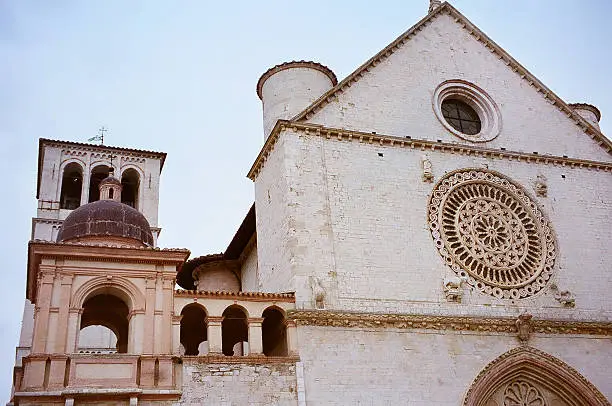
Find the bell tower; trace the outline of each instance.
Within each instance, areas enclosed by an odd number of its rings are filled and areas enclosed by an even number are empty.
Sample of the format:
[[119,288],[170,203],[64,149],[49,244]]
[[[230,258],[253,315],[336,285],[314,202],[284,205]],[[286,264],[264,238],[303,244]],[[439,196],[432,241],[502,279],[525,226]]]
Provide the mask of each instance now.
[[[189,255],[186,249],[162,250],[156,249],[159,175],[166,155],[161,153],[42,139],[40,145],[37,196],[39,202],[37,216],[33,219],[32,240],[29,244],[25,311],[14,374],[13,401],[21,405],[60,401],[70,405],[75,402],[122,400],[137,404],[143,391],[147,391],[147,399],[176,399],[176,383],[172,338],[173,296],[176,272]],[[103,351],[92,349],[83,344],[88,341],[87,332],[94,327],[107,332],[113,344]]]

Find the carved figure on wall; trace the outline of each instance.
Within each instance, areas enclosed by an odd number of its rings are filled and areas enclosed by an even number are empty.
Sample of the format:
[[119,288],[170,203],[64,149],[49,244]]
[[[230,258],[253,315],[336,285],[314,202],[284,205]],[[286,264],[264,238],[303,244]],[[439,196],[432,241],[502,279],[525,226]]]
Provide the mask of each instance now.
[[568,307],[574,307],[575,305],[575,298],[573,294],[568,290],[562,290],[564,291],[560,291],[555,295],[555,299],[560,302],[563,306]]
[[540,197],[547,197],[547,184],[546,182],[547,178],[543,175],[538,175],[535,183],[535,187],[536,195]]
[[309,278],[310,286],[312,291],[316,309],[324,309],[324,302],[326,294],[321,282],[317,277],[312,276]]
[[443,285],[445,296],[448,301],[457,302],[461,302],[462,297],[463,293],[462,286],[461,287],[463,280],[456,276],[451,276],[444,279]]
[[434,179],[434,177],[432,169],[432,164],[428,156],[424,155],[421,160],[422,164],[422,168],[423,172],[422,177],[423,181],[426,182],[432,183]]
[[525,313],[520,315],[516,321],[517,333],[519,339],[522,343],[526,343],[529,339],[532,331],[532,327],[531,323],[532,315],[527,313]]

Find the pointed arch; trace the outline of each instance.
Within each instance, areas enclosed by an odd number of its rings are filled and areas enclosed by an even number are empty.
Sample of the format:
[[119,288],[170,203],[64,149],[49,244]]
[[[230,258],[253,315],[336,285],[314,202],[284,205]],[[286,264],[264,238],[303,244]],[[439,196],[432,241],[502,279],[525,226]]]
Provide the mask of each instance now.
[[491,403],[494,396],[506,387],[506,392],[522,385],[531,387],[536,391],[540,388],[540,392],[552,394],[560,403],[551,403],[581,406],[598,406],[611,405],[601,393],[577,371],[562,361],[546,353],[532,347],[524,346],[506,352],[487,365],[478,375],[467,392],[463,402],[463,406],[485,406],[498,403]]

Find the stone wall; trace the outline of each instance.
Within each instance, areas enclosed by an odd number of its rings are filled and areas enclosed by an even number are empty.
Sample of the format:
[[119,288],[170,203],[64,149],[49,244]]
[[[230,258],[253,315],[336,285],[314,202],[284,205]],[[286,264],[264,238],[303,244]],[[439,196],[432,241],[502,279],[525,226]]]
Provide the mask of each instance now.
[[308,121],[330,127],[393,135],[469,144],[447,131],[434,113],[432,101],[435,90],[443,81],[457,79],[468,81],[475,84],[489,94],[500,110],[502,125],[501,134],[495,139],[480,145],[492,148],[504,147],[508,150],[545,153],[611,162],[612,157],[577,125],[547,99],[519,73],[514,71],[502,60],[488,49],[450,16],[444,14],[437,17],[386,59],[377,64],[362,77],[335,97]]
[[241,279],[242,291],[249,291],[253,292],[260,291],[259,284],[258,271],[258,267],[257,244],[255,243],[249,252],[245,257],[242,263],[241,268]]
[[[262,249],[278,257],[290,255],[292,267],[274,271],[286,278],[287,269],[291,269],[296,279],[296,308],[313,307],[311,289],[307,283],[300,284],[298,278],[317,277],[326,291],[326,307],[347,310],[381,312],[492,315],[516,315],[526,310],[537,316],[609,320],[612,309],[608,296],[608,265],[610,258],[607,242],[612,238],[612,219],[608,216],[611,210],[612,178],[608,172],[564,166],[433,151],[426,152],[405,147],[372,144],[356,141],[342,141],[288,131],[280,135],[285,145],[296,144],[285,155],[292,186],[285,199],[292,208],[293,245],[273,247],[274,241],[258,244]],[[546,289],[528,299],[502,300],[465,288],[462,304],[447,303],[442,286],[444,278],[452,274],[435,247],[427,220],[427,204],[435,184],[445,173],[461,168],[486,168],[497,171],[521,185],[550,220],[557,240],[557,254],[553,279]],[[554,285],[560,290],[569,290],[576,298],[576,308],[564,308],[556,299]],[[423,182],[421,161],[424,154],[432,164],[434,183]],[[547,196],[537,196],[535,187],[540,176],[546,178]],[[264,280],[263,290],[269,290]],[[260,210],[268,210],[264,204]]]
[[183,394],[179,405],[201,405],[205,404],[218,405],[234,405],[238,406],[247,405],[259,406],[270,405],[297,405],[297,391],[296,368],[295,363],[267,363],[263,364],[231,363],[224,363],[204,364],[197,361],[184,359],[183,364]]
[[[306,403],[310,405],[333,405],[340,404],[353,405],[390,404],[418,406],[457,406],[480,371],[489,363],[504,353],[519,346],[517,338],[509,335],[474,332],[450,332],[440,331],[317,327],[312,326],[298,328],[301,351],[300,356],[304,367]],[[568,347],[568,336],[542,336],[532,338],[530,345],[560,359],[574,368],[592,383],[608,398],[612,397],[612,389],[607,368],[612,362],[608,338],[572,337],[572,345]]]

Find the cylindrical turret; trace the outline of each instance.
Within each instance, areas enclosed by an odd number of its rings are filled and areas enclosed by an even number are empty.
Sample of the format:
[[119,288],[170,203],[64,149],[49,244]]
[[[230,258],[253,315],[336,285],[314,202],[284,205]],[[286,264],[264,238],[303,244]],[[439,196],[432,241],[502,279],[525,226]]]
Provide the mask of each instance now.
[[264,138],[267,138],[278,119],[290,119],[308,107],[311,103],[337,84],[337,79],[334,73],[328,68],[320,64],[309,61],[294,61],[278,65],[265,72],[260,78],[257,84],[257,94],[262,101],[263,107]]
[[599,110],[594,106],[590,104],[580,103],[574,103],[568,105],[577,112],[581,116],[591,124],[598,130],[600,130],[599,123],[601,118],[601,114]]

